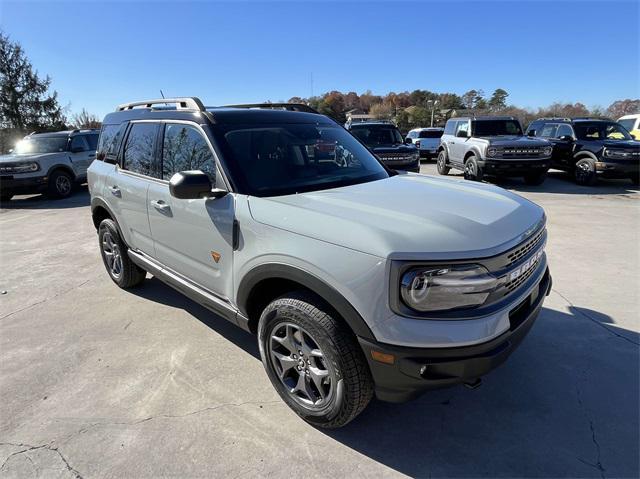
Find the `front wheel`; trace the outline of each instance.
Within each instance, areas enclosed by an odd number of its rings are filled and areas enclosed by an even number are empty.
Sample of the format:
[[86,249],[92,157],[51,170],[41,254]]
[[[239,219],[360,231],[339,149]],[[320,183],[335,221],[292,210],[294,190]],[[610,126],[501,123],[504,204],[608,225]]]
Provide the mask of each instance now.
[[441,150],[438,155],[437,160],[437,170],[440,175],[446,175],[450,172],[450,168],[447,164],[446,159],[446,154],[444,150]]
[[595,164],[593,160],[589,159],[582,159],[577,162],[575,166],[574,175],[575,180],[578,185],[589,186],[595,185],[597,181],[597,177],[596,173]]
[[529,173],[524,176],[524,180],[525,184],[535,186],[541,185],[545,180],[547,175],[547,171],[543,171],[541,172],[537,172]]
[[325,428],[335,428],[342,427],[353,419],[367,406],[373,395],[373,381],[362,351],[353,334],[326,304],[318,298],[305,292],[293,292],[274,300],[262,312],[258,326],[259,345],[262,361],[271,382],[286,404],[303,419],[313,425]]
[[482,170],[478,164],[475,155],[471,155],[465,162],[464,167],[464,178],[468,180],[475,181],[482,181],[484,175],[483,174]]
[[49,177],[47,188],[47,194],[50,198],[59,199],[69,197],[73,191],[74,181],[73,177],[67,171],[61,170],[56,170]]

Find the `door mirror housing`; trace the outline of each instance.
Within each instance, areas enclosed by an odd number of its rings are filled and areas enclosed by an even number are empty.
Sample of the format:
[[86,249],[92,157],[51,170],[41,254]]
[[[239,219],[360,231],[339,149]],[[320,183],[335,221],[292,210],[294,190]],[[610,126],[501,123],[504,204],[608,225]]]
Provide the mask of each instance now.
[[536,130],[534,129],[527,131],[527,136],[530,137],[535,137],[536,135]]
[[211,181],[208,175],[199,170],[192,170],[190,171],[184,171],[176,173],[172,176],[169,183],[170,193],[173,197],[180,199],[215,198],[221,197],[229,193],[225,190],[219,189],[214,189]]
[[566,142],[573,142],[574,140],[574,138],[570,135],[564,135],[560,137],[559,136],[559,140]]
[[412,138],[407,137],[406,139],[405,137],[404,143],[407,144],[412,144],[413,142]]

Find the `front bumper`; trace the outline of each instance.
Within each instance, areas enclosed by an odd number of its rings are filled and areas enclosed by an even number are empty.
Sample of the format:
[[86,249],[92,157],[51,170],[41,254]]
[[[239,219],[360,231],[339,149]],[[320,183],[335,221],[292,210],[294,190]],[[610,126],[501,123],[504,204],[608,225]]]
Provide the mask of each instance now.
[[601,160],[596,163],[596,172],[599,177],[612,179],[629,178],[638,177],[640,174],[640,163],[637,161],[607,159],[604,161]]
[[21,177],[14,175],[2,175],[0,178],[0,191],[3,194],[29,194],[42,192],[46,189],[48,178],[47,176],[37,176]]
[[420,162],[418,157],[417,159],[409,161],[383,161],[384,165],[389,168],[395,170],[407,171],[411,172],[420,173]]
[[426,158],[430,159],[431,158],[435,158],[437,155],[437,149],[433,148],[423,148],[425,149],[420,148],[419,153],[420,151],[420,157],[422,158]]
[[479,166],[482,168],[485,174],[490,174],[513,176],[519,176],[531,173],[534,173],[549,169],[551,165],[551,158],[546,158],[544,159],[519,159],[515,160],[511,159],[487,159],[478,161]]
[[[552,281],[548,268],[537,286],[523,301],[513,307],[509,313],[510,329],[493,340],[478,345],[448,348],[413,348],[390,345],[358,338],[368,362],[375,384],[376,397],[381,400],[392,402],[403,402],[417,397],[425,391],[474,381],[502,364],[516,348],[531,328],[538,315],[544,300],[551,290]],[[384,363],[373,359],[372,351],[393,356],[393,364]]]

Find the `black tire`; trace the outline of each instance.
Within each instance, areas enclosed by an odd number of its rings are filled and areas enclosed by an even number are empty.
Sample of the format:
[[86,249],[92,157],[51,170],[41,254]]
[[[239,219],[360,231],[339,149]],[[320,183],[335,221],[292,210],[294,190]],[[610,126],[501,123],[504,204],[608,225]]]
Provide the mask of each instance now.
[[634,176],[631,176],[629,179],[631,180],[632,184],[636,186],[640,186],[640,174]]
[[597,178],[595,166],[595,162],[591,159],[586,158],[577,161],[574,170],[574,177],[575,181],[578,185],[587,186],[594,186],[597,182]]
[[4,203],[5,202],[9,202],[13,196],[13,194],[1,194],[0,197],[0,202]]
[[440,175],[448,175],[451,169],[447,164],[446,152],[443,150],[441,150],[438,155],[436,162],[437,166],[437,170]]
[[547,171],[540,172],[536,172],[527,174],[524,176],[524,180],[525,184],[533,186],[537,186],[542,184],[545,180],[547,176]]
[[475,155],[471,155],[465,160],[464,167],[464,178],[471,181],[482,181],[484,175],[482,170],[478,164]]
[[69,197],[72,193],[74,188],[74,178],[69,172],[60,169],[52,172],[49,178],[47,188],[47,197],[54,199],[60,199]]
[[105,267],[111,279],[121,288],[125,289],[137,286],[146,278],[146,272],[131,261],[127,253],[128,249],[119,235],[118,230],[114,221],[110,219],[104,219],[100,224],[98,230],[98,235],[100,251]]
[[[353,333],[337,316],[333,309],[313,294],[304,292],[291,292],[273,301],[262,312],[258,326],[258,338],[262,361],[270,381],[281,397],[301,418],[313,425],[324,428],[336,428],[344,426],[358,415],[368,404],[373,396],[373,381],[365,357]],[[304,392],[297,387],[301,384],[306,385],[304,389],[309,392],[306,401]],[[326,373],[318,387],[319,375],[314,372]],[[307,351],[316,351],[315,355]]]

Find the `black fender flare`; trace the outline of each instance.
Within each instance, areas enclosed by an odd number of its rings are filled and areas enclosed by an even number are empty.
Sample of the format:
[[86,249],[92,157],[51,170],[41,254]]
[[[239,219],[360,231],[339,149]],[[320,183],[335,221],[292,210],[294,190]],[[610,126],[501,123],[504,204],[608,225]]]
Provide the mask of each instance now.
[[597,163],[598,159],[596,155],[589,151],[583,150],[574,154],[573,157],[574,165],[579,161],[583,159],[590,159]]
[[72,176],[73,181],[77,180],[75,172],[68,166],[67,165],[59,164],[55,164],[48,169],[46,177],[49,178],[54,171],[57,170],[62,170],[68,173]]
[[[91,199],[90,207],[93,219],[93,214],[95,209],[99,207],[105,209],[115,224],[119,235],[122,240],[126,245],[126,242],[121,230],[120,226],[117,220],[115,215],[111,209],[108,205],[103,199],[96,197]],[[95,221],[94,223],[97,231],[99,225],[95,225]]]
[[308,271],[283,263],[264,263],[250,270],[241,280],[238,288],[237,299],[237,304],[241,313],[248,317],[248,310],[249,300],[255,286],[263,280],[278,279],[292,281],[298,283],[312,291],[329,304],[345,321],[357,336],[372,340],[376,339],[364,320],[351,304],[334,288]]

